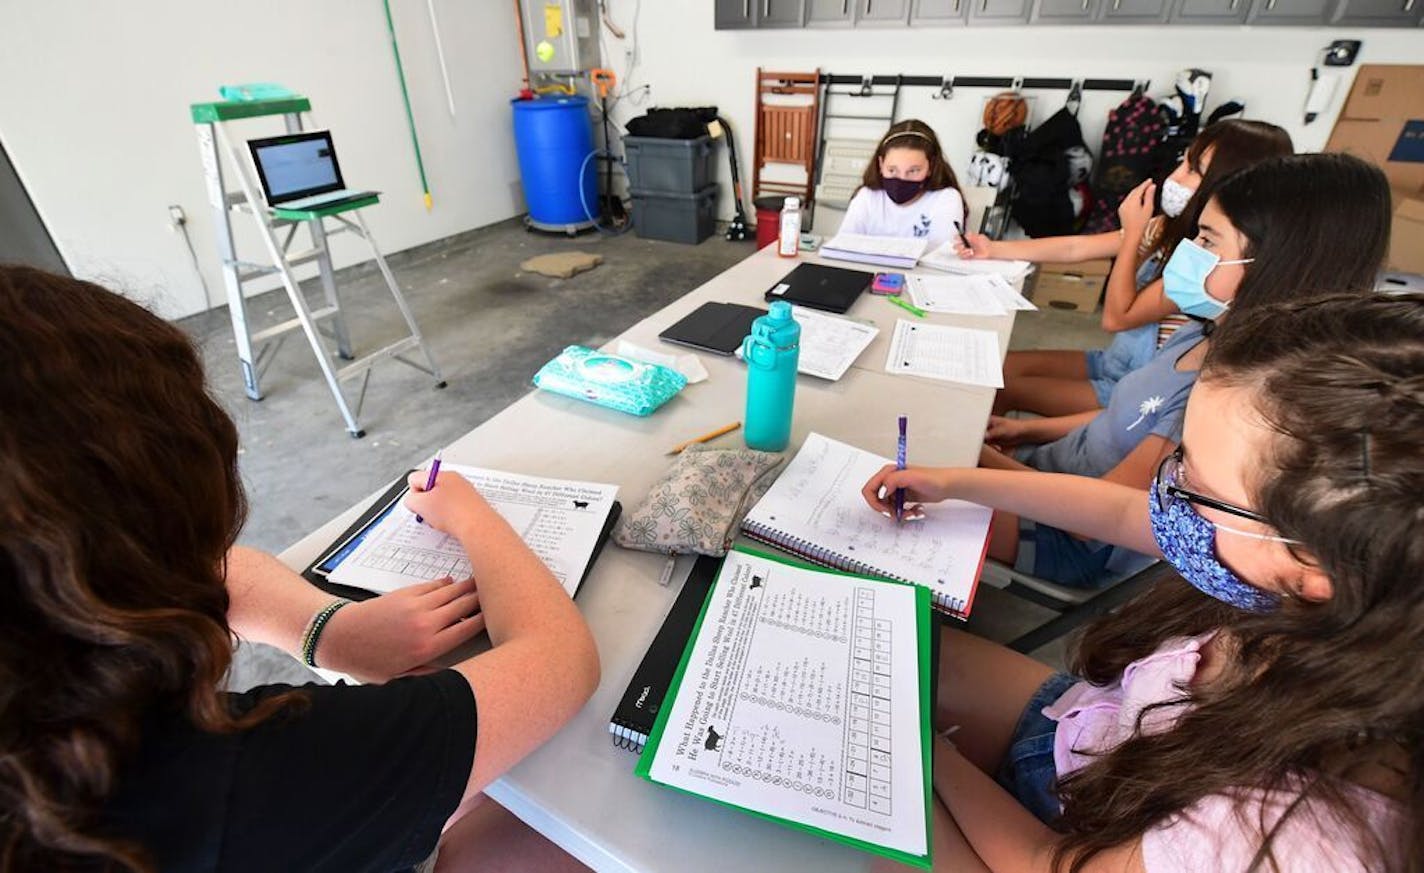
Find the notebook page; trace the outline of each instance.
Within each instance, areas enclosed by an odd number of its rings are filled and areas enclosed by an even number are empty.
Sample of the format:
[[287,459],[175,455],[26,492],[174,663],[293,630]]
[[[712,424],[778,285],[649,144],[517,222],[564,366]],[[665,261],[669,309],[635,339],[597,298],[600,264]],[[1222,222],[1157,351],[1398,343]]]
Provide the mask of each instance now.
[[1003,388],[1002,366],[997,332],[912,322],[899,318],[892,334],[885,371],[892,373],[915,375],[972,385],[996,388]]
[[[569,593],[573,593],[594,550],[617,493],[617,486],[528,476],[446,463],[441,472],[456,472],[469,480],[540,558]],[[471,564],[457,539],[418,521],[400,501],[368,531],[357,547],[327,576],[331,582],[377,592],[387,592],[449,575],[458,581],[471,575]]]
[[928,852],[915,598],[912,587],[851,579],[732,551],[722,567],[648,773],[653,780],[747,809],[920,856]]
[[798,361],[798,372],[834,381],[839,380],[879,333],[879,328],[872,324],[835,316],[803,307],[793,307],[793,316],[802,328]]
[[921,265],[948,272],[966,274],[996,274],[1012,281],[1026,274],[1030,268],[1030,262],[1022,260],[979,259],[961,259],[953,247],[953,242],[947,242],[923,255],[920,259]]
[[[786,469],[746,517],[747,521],[832,551],[845,558],[873,568],[873,572],[921,584],[942,595],[965,603],[972,593],[984,551],[992,510],[966,501],[951,500],[926,506],[924,520],[899,524],[867,506],[860,490],[890,460],[811,432]],[[913,461],[913,437],[909,454]],[[913,415],[909,424],[913,435]]]

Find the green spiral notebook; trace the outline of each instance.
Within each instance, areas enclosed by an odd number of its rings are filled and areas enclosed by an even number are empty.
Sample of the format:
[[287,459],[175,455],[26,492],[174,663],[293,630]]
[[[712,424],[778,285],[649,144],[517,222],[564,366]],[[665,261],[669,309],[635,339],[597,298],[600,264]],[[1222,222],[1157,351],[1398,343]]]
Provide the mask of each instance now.
[[888,580],[842,573],[739,547],[728,555],[706,600],[635,772],[639,777],[926,870],[930,867],[931,642],[930,593],[924,588]]

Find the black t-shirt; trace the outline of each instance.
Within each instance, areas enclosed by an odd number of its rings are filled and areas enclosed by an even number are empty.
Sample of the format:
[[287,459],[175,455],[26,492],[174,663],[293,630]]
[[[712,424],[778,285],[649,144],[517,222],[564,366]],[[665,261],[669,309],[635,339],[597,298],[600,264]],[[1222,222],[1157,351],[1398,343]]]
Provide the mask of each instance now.
[[[387,873],[415,866],[433,852],[443,825],[459,804],[473,761],[477,723],[474,697],[465,677],[449,670],[370,686],[302,686],[310,705],[274,716],[253,729],[226,736],[197,731],[182,714],[155,714],[147,720],[139,754],[125,766],[104,815],[113,833],[143,844],[162,873],[209,871],[325,871]],[[259,701],[292,688],[275,684],[228,696],[234,713],[250,711]]]

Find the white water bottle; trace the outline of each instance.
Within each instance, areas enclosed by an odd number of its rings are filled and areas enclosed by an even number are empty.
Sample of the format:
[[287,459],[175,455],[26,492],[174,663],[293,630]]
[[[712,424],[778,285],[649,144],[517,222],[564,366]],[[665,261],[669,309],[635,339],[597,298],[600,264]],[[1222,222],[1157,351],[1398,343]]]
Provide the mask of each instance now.
[[801,228],[801,218],[800,201],[798,197],[790,196],[785,198],[783,207],[780,216],[780,230],[778,242],[778,255],[785,257],[796,257],[798,253]]

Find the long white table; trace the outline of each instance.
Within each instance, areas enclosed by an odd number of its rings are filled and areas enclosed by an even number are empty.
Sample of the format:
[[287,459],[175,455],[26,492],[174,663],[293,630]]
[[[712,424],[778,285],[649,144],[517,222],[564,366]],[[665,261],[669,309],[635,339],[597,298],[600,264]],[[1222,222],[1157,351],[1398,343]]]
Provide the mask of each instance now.
[[[657,584],[667,558],[609,544],[604,549],[576,600],[599,645],[603,677],[590,702],[556,737],[488,788],[489,795],[580,860],[599,871],[694,871],[813,869],[825,873],[866,870],[872,856],[643,781],[632,774],[636,756],[613,747],[607,722],[694,561],[681,557],[671,585]],[[646,419],[539,391],[527,395],[444,450],[446,461],[547,476],[616,483],[627,511],[636,506],[672,460],[664,453],[677,443],[743,417],[746,370],[736,359],[702,354],[710,380],[690,387]],[[910,415],[912,463],[959,466],[976,464],[993,390],[884,373],[887,336],[902,310],[866,294],[847,314],[879,323],[883,333],[841,380],[833,383],[805,376],[798,377],[791,454],[811,430],[892,458],[895,453],[897,415]],[[762,294],[795,265],[766,248],[629,329],[621,338],[668,352],[679,348],[657,342],[656,334],[707,300],[763,304]],[[300,571],[366,508],[368,499],[285,550],[280,559]],[[997,330],[1004,350],[1014,318],[930,316],[927,321]],[[742,445],[735,433],[711,445]]]

